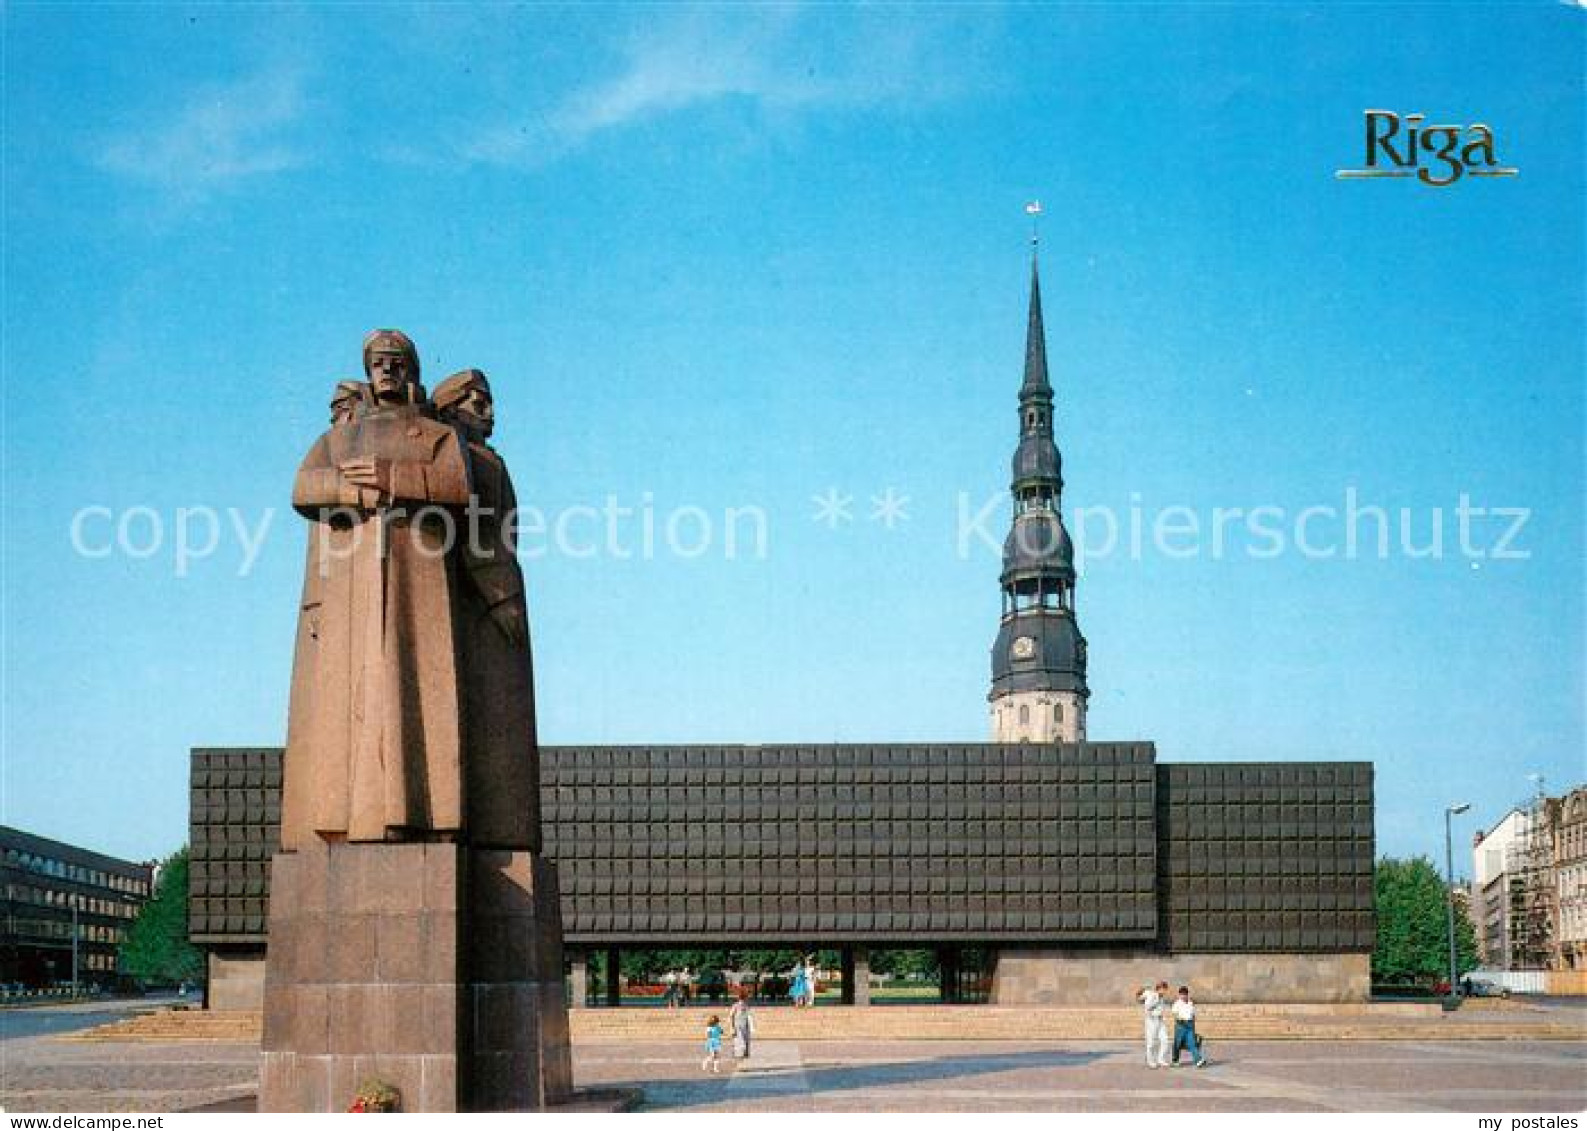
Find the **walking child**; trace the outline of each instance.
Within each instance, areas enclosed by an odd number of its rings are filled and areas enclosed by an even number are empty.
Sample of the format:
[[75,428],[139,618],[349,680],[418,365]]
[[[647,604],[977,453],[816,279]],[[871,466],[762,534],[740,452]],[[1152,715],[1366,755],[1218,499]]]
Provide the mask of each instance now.
[[1171,1007],[1175,1021],[1173,1055],[1177,1067],[1179,1053],[1182,1048],[1186,1050],[1197,1068],[1204,1067],[1207,1062],[1200,1049],[1195,1028],[1196,1009],[1187,986],[1181,986],[1178,991],[1178,998]]
[[702,1071],[720,1072],[720,1060],[723,1032],[719,1017],[713,1014],[708,1019],[706,1031],[706,1056],[702,1062]]
[[792,1004],[796,1007],[801,1007],[805,1005],[806,985],[806,969],[801,959],[794,968],[790,983],[789,994]]

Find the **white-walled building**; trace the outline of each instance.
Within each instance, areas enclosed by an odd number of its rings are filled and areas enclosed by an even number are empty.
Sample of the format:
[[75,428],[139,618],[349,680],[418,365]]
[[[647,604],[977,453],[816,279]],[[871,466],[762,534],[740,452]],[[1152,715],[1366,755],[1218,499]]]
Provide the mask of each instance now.
[[1520,882],[1527,834],[1530,826],[1529,814],[1523,809],[1512,809],[1490,831],[1478,833],[1474,839],[1471,896],[1471,912],[1483,965],[1493,969],[1511,969],[1513,887]]
[[[1587,970],[1587,786],[1577,786],[1562,797],[1541,797],[1531,807],[1512,809],[1492,829],[1474,837],[1471,912],[1485,966],[1495,969],[1534,969]],[[1533,938],[1527,939],[1527,923],[1534,924]],[[1533,821],[1541,823],[1534,836]]]

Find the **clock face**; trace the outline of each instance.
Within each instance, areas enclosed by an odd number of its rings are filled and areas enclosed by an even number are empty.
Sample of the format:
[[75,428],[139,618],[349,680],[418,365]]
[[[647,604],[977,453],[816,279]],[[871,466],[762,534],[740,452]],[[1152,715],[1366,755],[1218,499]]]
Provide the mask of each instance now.
[[1012,656],[1017,659],[1027,659],[1033,657],[1035,650],[1035,639],[1030,636],[1020,636],[1015,639],[1012,646]]

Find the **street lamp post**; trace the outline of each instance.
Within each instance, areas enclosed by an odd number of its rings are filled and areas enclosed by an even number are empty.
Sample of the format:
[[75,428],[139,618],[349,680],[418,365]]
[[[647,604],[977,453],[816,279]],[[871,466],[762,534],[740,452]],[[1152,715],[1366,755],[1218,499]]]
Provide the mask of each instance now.
[[1449,999],[1453,1002],[1458,1001],[1456,988],[1458,980],[1458,967],[1455,929],[1452,836],[1452,818],[1469,810],[1470,804],[1463,803],[1446,808],[1446,905],[1449,957]]
[[72,997],[75,1001],[79,995],[79,915],[78,896],[74,893],[71,897],[70,903],[71,911],[71,973]]

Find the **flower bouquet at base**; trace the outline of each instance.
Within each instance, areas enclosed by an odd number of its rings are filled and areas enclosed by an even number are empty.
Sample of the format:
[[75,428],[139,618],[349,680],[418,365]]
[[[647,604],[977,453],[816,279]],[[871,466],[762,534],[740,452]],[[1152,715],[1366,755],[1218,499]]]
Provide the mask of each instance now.
[[360,1085],[348,1110],[352,1113],[394,1113],[400,1110],[401,1095],[398,1089],[384,1081],[374,1078],[369,1078]]

